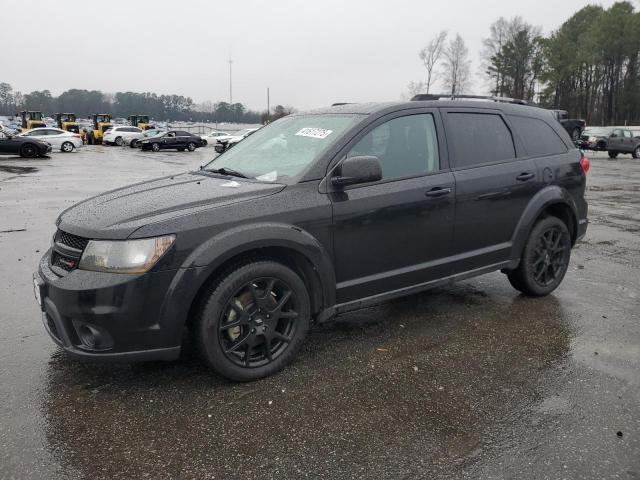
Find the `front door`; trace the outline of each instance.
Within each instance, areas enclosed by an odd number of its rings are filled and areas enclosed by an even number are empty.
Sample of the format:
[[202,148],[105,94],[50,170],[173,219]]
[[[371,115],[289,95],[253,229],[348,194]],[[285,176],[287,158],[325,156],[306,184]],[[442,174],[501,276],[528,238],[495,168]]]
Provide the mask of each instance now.
[[454,217],[455,182],[446,162],[446,151],[439,116],[436,110],[417,109],[414,114],[394,114],[378,120],[354,139],[345,150],[345,156],[374,155],[381,161],[383,177],[381,181],[349,187],[329,193],[333,206],[333,235],[338,304],[428,282],[449,275],[450,267],[441,261],[449,255]]

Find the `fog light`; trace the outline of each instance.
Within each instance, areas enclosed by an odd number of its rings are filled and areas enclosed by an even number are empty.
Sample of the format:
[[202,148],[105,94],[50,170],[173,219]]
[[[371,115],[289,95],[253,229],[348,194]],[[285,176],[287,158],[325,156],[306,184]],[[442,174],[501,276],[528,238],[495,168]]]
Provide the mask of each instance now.
[[83,345],[89,348],[93,349],[96,347],[97,337],[99,336],[99,332],[86,325],[81,325],[78,329],[78,335]]
[[113,347],[113,342],[112,338],[107,331],[100,327],[74,320],[73,323],[78,338],[81,344],[81,347],[92,350],[106,350]]

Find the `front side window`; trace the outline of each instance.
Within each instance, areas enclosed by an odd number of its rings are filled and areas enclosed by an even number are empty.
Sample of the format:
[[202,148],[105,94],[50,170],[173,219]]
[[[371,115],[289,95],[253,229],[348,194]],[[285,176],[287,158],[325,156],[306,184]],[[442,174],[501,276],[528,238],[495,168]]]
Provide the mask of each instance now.
[[380,161],[382,169],[383,180],[406,177],[423,175],[437,171],[440,167],[439,154],[436,130],[432,114],[417,114],[392,119],[375,128],[368,133],[348,152],[347,156],[376,156]]
[[515,158],[515,149],[511,133],[501,116],[497,114],[481,113],[454,113],[448,113],[448,120],[447,141],[451,143],[455,152],[455,168],[464,168],[487,163],[505,161]]
[[298,175],[302,174],[306,167],[313,163],[329,148],[336,142],[347,129],[361,120],[364,116],[353,114],[313,114],[309,115],[291,115],[280,119],[260,129],[243,140],[205,166],[205,170],[215,170],[223,168],[237,171],[248,177],[255,178],[261,181],[293,183]]

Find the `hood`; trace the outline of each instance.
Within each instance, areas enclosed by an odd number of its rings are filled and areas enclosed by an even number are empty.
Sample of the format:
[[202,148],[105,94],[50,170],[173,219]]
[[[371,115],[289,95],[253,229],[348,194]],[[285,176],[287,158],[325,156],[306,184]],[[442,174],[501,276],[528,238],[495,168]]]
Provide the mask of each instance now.
[[213,177],[195,172],[191,172],[144,182],[104,193],[79,203],[62,212],[57,221],[58,229],[87,238],[125,239],[140,227],[172,218],[200,211],[264,197],[281,191],[285,185]]

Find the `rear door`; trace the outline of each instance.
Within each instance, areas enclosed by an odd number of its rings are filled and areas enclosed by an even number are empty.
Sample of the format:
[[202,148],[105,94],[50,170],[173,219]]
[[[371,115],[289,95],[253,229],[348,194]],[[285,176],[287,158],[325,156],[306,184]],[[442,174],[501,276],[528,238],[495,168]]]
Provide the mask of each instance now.
[[516,226],[526,206],[539,187],[539,175],[534,159],[524,157],[521,145],[517,142],[508,119],[499,110],[467,108],[443,109],[447,138],[456,185],[456,214],[452,254],[456,257],[453,264],[454,273],[461,273],[501,263],[509,259],[512,240]]

